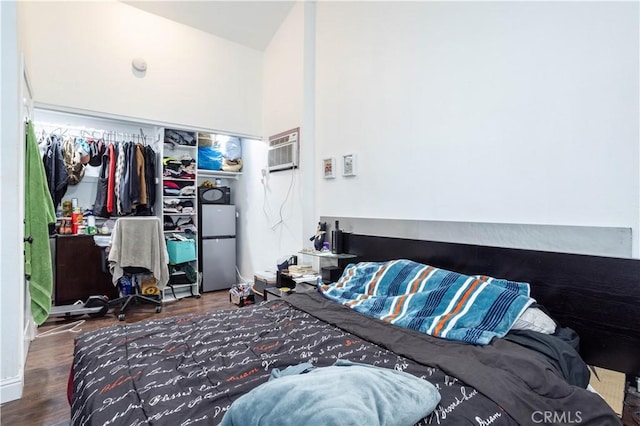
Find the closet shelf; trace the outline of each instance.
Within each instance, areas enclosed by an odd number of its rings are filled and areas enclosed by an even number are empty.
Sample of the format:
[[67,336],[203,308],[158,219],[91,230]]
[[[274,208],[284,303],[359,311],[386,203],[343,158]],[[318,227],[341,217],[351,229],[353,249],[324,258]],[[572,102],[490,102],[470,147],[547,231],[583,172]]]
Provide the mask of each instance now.
[[166,147],[166,151],[172,151],[176,149],[196,149],[199,147],[196,145],[192,145],[176,144],[172,144],[166,143],[165,146]]
[[195,195],[191,196],[180,196],[164,195],[164,198],[167,199],[195,199],[196,197]]
[[[164,233],[167,234],[171,234],[175,233],[178,234],[182,234],[186,233],[186,231],[176,230],[164,230]],[[195,234],[197,232],[193,232],[193,231],[191,232]]]
[[212,170],[198,169],[197,174],[198,177],[218,177],[223,178],[238,179],[241,174],[243,173],[239,172],[215,171]]
[[172,213],[167,212],[163,212],[163,215],[172,216],[195,216],[198,214],[196,213],[179,213],[170,212]]
[[195,179],[185,179],[177,178],[163,177],[163,180],[168,181],[176,181],[191,182],[195,182]]

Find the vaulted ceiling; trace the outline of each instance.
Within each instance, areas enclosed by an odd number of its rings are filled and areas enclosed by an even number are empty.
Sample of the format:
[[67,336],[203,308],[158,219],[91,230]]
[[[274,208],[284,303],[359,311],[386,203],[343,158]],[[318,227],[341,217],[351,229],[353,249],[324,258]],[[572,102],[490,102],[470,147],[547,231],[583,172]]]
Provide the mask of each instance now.
[[224,1],[211,0],[207,1],[122,1],[127,4],[140,9],[195,28],[248,47],[263,51],[267,46],[278,28],[294,5],[295,1]]

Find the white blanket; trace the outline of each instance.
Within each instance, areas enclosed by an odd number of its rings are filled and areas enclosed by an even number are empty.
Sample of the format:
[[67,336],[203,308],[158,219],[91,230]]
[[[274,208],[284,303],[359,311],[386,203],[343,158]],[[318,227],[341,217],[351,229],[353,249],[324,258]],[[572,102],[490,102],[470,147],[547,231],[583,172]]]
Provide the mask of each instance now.
[[112,275],[112,281],[116,286],[119,279],[123,274],[123,267],[143,267],[152,272],[157,281],[157,286],[162,290],[166,285],[169,279],[168,262],[168,255],[161,220],[156,217],[127,217],[118,219],[114,227],[111,239],[111,247],[108,258]]

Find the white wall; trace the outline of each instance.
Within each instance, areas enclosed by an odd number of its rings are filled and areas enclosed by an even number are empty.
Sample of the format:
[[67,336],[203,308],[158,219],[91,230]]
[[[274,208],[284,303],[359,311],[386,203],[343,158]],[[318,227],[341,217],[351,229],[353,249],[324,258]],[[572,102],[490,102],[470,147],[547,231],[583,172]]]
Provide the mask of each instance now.
[[[117,1],[110,0],[97,2],[39,2],[30,4],[27,10],[28,16],[29,66],[38,102],[87,110],[251,135],[261,135],[262,53],[172,21],[148,13]],[[147,62],[148,68],[143,78],[132,71],[131,60],[136,57],[143,57]]]
[[634,256],[638,256],[639,179],[638,2],[320,2],[317,6],[317,143],[317,157],[322,158],[354,153],[358,155],[358,176],[328,180],[317,177],[317,205],[321,215],[472,222],[632,227],[634,236]]
[[[267,143],[269,136],[297,127],[301,127],[303,118],[303,54],[304,28],[304,6],[299,3],[294,6],[265,51],[263,69],[263,129],[261,133],[265,142],[248,141],[243,144],[243,162],[248,166],[243,169],[242,181],[235,196],[236,203],[241,199],[239,206],[242,210],[239,226],[240,240],[248,243],[240,246],[240,269],[245,279],[252,280],[253,271],[275,270],[277,259],[294,254],[300,249],[306,231],[311,235],[313,230],[302,230],[302,212],[306,189],[301,184],[303,173],[312,171],[312,165],[303,164],[300,169],[275,172],[263,178],[260,170],[267,167]],[[312,139],[307,137],[302,127],[301,151],[313,150]]]
[[1,104],[0,122],[2,155],[0,155],[0,197],[2,204],[0,211],[0,321],[1,333],[0,358],[0,403],[19,398],[22,392],[24,351],[23,342],[23,315],[25,299],[24,290],[23,247],[22,242],[24,226],[22,222],[23,202],[23,184],[22,149],[20,105],[19,90],[21,82],[19,75],[20,69],[18,48],[17,11],[16,2],[0,2],[0,37],[2,64],[0,75],[1,86],[0,93]]

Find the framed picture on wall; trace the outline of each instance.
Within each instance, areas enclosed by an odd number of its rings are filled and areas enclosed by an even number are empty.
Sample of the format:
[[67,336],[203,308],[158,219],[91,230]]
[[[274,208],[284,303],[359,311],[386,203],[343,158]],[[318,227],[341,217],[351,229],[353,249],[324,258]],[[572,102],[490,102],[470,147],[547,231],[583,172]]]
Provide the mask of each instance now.
[[323,176],[325,179],[329,179],[337,177],[336,176],[335,170],[336,168],[336,164],[335,158],[327,158],[322,160],[323,162]]
[[343,176],[355,176],[356,174],[356,158],[354,154],[348,154],[343,156]]

